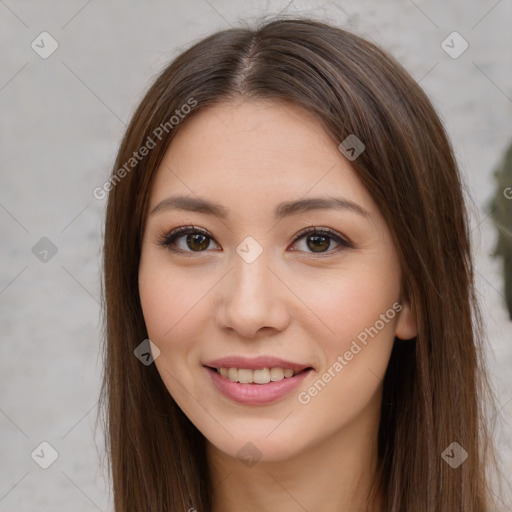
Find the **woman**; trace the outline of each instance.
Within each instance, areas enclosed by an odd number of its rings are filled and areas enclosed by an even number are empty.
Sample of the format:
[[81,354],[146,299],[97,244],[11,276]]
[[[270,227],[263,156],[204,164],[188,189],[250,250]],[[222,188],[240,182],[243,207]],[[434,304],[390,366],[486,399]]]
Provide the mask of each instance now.
[[475,296],[467,219],[456,162],[442,125],[424,92],[395,60],[373,44],[336,27],[306,19],[274,20],[254,30],[237,28],[215,33],[179,55],[158,77],[136,111],[124,136],[110,182],[105,232],[104,261],[106,359],[102,396],[106,414],[116,510],[280,511],[494,511],[488,468],[494,454],[482,412],[494,399],[482,366],[481,323]]

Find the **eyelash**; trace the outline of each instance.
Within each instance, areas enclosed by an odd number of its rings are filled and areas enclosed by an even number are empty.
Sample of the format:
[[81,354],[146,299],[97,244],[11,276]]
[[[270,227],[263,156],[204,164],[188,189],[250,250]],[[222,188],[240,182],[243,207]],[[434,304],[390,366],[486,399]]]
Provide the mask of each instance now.
[[[214,239],[206,230],[192,226],[183,226],[168,232],[164,232],[159,236],[158,245],[162,246],[175,253],[190,255],[203,253],[207,251],[186,251],[170,246],[179,238],[187,234],[198,233],[206,236],[213,241]],[[300,231],[291,243],[294,244],[307,235],[318,235],[327,236],[342,246],[336,249],[317,253],[309,252],[307,253],[318,257],[329,256],[344,249],[350,248],[354,248],[353,244],[349,241],[340,236],[337,232],[327,228],[308,227]]]

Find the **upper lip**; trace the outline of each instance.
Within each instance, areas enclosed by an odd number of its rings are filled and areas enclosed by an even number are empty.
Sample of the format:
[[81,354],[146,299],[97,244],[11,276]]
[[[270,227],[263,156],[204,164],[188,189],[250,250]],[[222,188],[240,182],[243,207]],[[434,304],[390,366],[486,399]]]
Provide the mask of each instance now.
[[311,365],[287,361],[273,356],[261,356],[250,358],[239,356],[230,356],[205,362],[202,364],[205,366],[218,369],[221,368],[227,368],[250,369],[254,370],[268,368],[274,368],[291,369],[296,372],[298,372],[308,368],[312,368]]

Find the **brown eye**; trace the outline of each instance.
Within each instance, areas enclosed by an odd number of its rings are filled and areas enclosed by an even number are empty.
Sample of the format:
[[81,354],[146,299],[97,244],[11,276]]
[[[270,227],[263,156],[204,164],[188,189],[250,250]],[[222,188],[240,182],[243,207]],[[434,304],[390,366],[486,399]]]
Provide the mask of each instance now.
[[[303,251],[307,253],[329,254],[338,252],[344,248],[352,248],[353,246],[350,242],[341,237],[338,233],[327,229],[312,229],[310,228],[298,234],[293,243],[304,240],[304,244],[307,250]],[[338,249],[329,250],[330,247],[333,241],[338,245]]]
[[[159,242],[159,244],[167,248],[172,252],[189,255],[196,253],[206,252],[210,246],[210,242],[214,240],[208,232],[199,228],[192,226],[182,226],[163,236]],[[298,242],[304,240],[305,248],[299,250],[309,254],[329,255],[335,253],[346,248],[353,248],[352,244],[337,233],[329,229],[325,229],[308,228],[297,235],[293,243],[294,245]],[[331,246],[333,242],[339,246],[337,248],[330,250]]]
[[325,236],[312,235],[307,238],[307,244],[310,249],[314,252],[322,252],[329,248],[330,244],[329,237]]
[[207,236],[201,233],[192,233],[187,235],[186,236],[186,243],[188,247],[195,251],[201,251],[207,249],[209,245],[209,240]]
[[174,252],[185,253],[204,252],[209,246],[211,241],[213,240],[206,231],[190,226],[185,226],[177,229],[166,235],[160,240],[159,244]]

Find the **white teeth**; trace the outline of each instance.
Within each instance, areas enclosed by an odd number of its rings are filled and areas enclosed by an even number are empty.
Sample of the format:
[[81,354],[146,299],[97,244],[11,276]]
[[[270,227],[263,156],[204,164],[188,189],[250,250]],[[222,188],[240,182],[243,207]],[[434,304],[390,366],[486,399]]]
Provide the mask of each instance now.
[[237,382],[238,380],[238,369],[234,368],[229,368],[227,377],[234,382]]
[[238,372],[238,381],[241,383],[249,383],[253,382],[253,371],[249,369],[239,369]]
[[273,381],[279,381],[283,379],[284,377],[284,370],[281,368],[272,368],[270,371],[270,380]]
[[254,370],[249,369],[227,368],[219,368],[217,373],[233,382],[247,383],[266,384],[272,381],[279,381],[290,377],[299,372],[295,372],[291,369],[275,368],[266,368]]
[[259,384],[266,384],[271,381],[270,380],[270,370],[268,368],[262,369],[254,370],[253,375],[253,382]]

